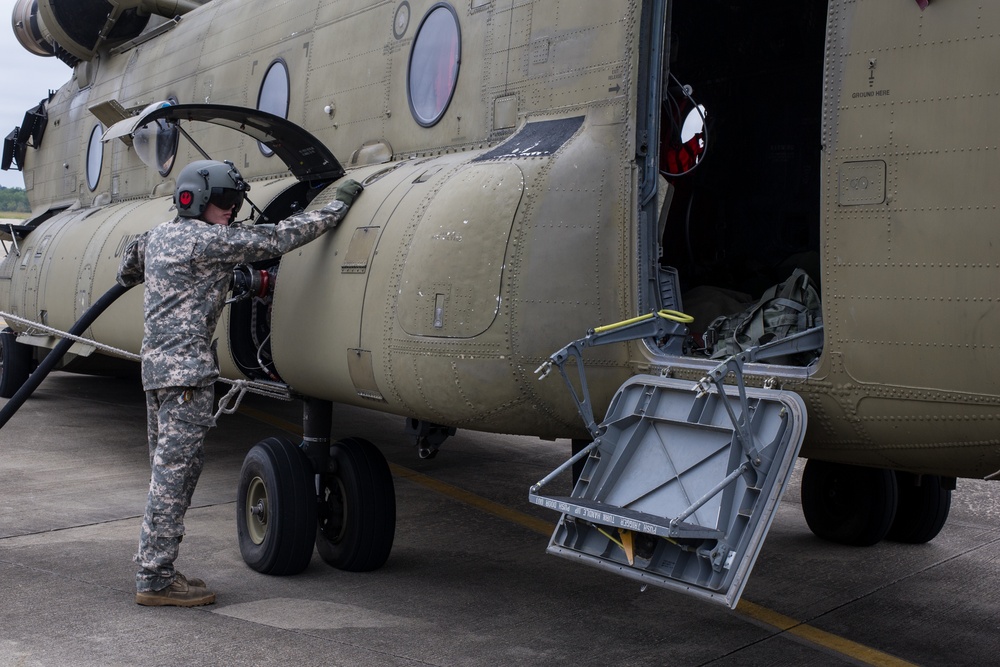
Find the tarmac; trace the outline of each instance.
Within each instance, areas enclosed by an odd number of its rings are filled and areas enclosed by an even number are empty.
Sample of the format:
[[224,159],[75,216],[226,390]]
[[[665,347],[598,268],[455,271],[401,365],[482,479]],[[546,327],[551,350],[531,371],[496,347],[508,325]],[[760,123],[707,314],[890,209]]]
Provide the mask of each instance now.
[[419,459],[401,418],[349,407],[335,407],[335,437],[361,436],[376,443],[391,463],[397,498],[397,530],[392,554],[384,567],[368,574],[332,570],[316,554],[304,574],[287,577],[262,576],[242,563],[236,535],[236,486],[243,457],[254,443],[269,435],[295,436],[300,428],[301,406],[250,396],[235,415],[222,417],[207,442],[207,463],[191,508],[178,566],[185,574],[206,579],[219,596],[215,605],[190,609],[141,607],[134,603],[134,554],[148,481],[143,391],[135,380],[54,373],[0,432],[0,665],[173,665],[474,666],[513,665],[994,665],[1000,650],[1000,570],[1000,485],[960,479],[948,524],[934,542],[919,546],[884,542],[867,549],[823,543],[810,533],[800,513],[798,471],[788,490],[736,611],[656,587],[641,589],[638,583],[544,553],[556,514],[527,502],[528,488],[569,456],[569,443],[459,431],[433,459]]

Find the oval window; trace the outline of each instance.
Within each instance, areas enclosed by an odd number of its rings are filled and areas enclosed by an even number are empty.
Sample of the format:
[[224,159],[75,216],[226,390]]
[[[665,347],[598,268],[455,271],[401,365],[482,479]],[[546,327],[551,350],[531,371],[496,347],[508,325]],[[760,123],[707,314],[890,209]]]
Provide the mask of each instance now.
[[[283,118],[287,118],[289,108],[290,92],[290,80],[287,67],[283,60],[279,59],[272,62],[265,75],[258,95],[257,109]],[[262,143],[258,143],[260,149],[265,156],[273,156],[273,151]]]
[[[178,148],[179,138],[178,126],[163,119],[159,119],[136,130],[133,134],[133,146],[138,156],[148,167],[155,168],[161,176],[167,176],[173,166]],[[160,108],[178,103],[175,98],[170,99],[152,104],[142,111],[141,116]]]
[[461,42],[458,18],[453,8],[445,3],[438,3],[426,14],[417,32],[410,56],[408,76],[408,99],[412,115],[421,126],[430,127],[437,123],[446,111],[455,90],[459,69],[461,50]]
[[103,162],[103,156],[104,146],[101,140],[103,133],[103,126],[99,123],[93,128],[89,142],[87,156],[86,175],[89,189],[92,191],[96,189],[100,178]]

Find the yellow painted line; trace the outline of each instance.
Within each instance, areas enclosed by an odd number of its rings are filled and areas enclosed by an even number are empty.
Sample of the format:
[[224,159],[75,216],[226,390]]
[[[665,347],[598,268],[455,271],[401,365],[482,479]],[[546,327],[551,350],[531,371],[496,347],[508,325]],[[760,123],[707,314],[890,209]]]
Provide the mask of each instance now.
[[259,421],[294,434],[300,438],[303,432],[301,426],[276,417],[269,413],[242,405],[236,410],[238,412]]
[[834,651],[869,665],[881,667],[915,667],[914,664],[864,645],[821,630],[744,599],[738,603],[736,611],[755,620],[795,636],[808,642]]
[[424,487],[456,500],[495,516],[520,525],[542,535],[550,536],[555,528],[555,524],[532,516],[482,497],[455,486],[390,462],[389,466],[394,476],[414,482]]
[[[864,645],[824,631],[742,598],[736,608],[737,612],[757,622],[774,628],[811,644],[836,652],[859,662],[876,667],[918,667],[912,663]],[[541,535],[550,536],[554,528],[554,524],[500,504],[455,486],[399,465],[388,463],[394,477],[408,480],[440,494],[471,506],[487,513],[527,528]],[[254,419],[300,436],[302,431],[300,426],[256,409],[241,406],[238,411]]]

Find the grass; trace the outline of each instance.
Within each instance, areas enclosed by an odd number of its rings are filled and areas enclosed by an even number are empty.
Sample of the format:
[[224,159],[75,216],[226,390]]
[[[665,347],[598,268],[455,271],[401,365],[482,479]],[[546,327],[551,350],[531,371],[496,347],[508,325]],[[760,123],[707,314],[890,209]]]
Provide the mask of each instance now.
[[11,219],[16,219],[23,220],[28,218],[32,214],[21,212],[6,212],[0,211],[0,218]]

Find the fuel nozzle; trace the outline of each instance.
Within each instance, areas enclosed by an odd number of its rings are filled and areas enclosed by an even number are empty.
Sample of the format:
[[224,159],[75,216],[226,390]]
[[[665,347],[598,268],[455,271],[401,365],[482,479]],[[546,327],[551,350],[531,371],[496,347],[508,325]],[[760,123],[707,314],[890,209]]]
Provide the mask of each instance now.
[[239,264],[234,268],[231,288],[232,296],[225,302],[229,304],[245,300],[252,297],[264,298],[268,293],[270,286],[270,274],[265,270],[258,270],[247,264]]

